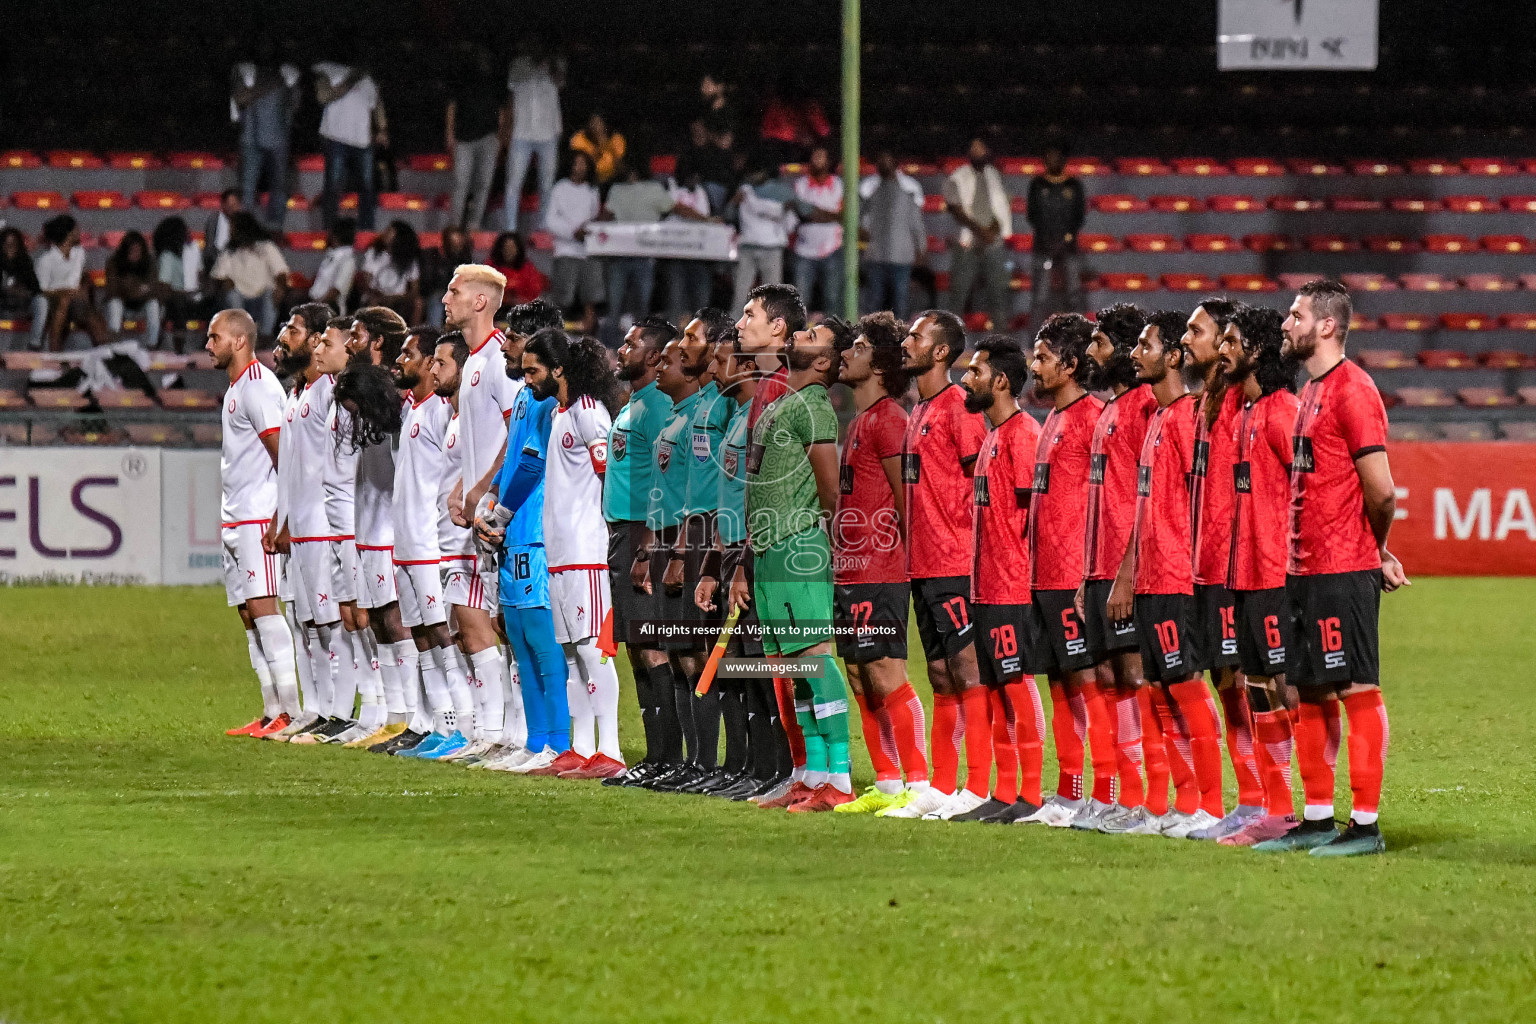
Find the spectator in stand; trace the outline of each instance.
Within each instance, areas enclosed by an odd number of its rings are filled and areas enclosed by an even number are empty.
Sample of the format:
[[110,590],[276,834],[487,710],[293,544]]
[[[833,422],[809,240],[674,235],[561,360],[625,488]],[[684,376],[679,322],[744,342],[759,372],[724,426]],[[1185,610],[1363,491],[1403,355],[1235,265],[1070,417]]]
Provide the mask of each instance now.
[[1011,236],[1011,205],[986,141],[978,137],[971,141],[968,161],[956,169],[945,182],[943,193],[947,211],[958,223],[960,230],[951,244],[950,309],[963,315],[978,279],[982,289],[982,306],[992,320],[992,330],[1002,332],[1009,328],[1009,259],[1005,240]]
[[325,251],[308,293],[308,301],[325,303],[340,315],[346,315],[358,267],[355,247],[357,225],[355,219],[342,216],[332,225],[327,234]]
[[900,182],[894,156],[888,151],[881,151],[876,160],[878,175],[876,187],[864,198],[861,220],[861,233],[867,240],[865,267],[870,293],[866,310],[891,310],[899,320],[906,321],[909,307],[908,301],[913,265],[926,260],[927,240],[920,205],[913,202],[911,193]]
[[429,324],[440,329],[443,325],[445,312],[442,303],[442,298],[455,271],[458,266],[475,263],[473,241],[469,233],[456,225],[450,225],[442,230],[439,248],[424,250],[422,260],[421,291],[426,301],[426,314]]
[[266,221],[273,229],[281,230],[286,214],[288,195],[287,177],[293,114],[300,101],[299,83],[300,71],[293,65],[279,60],[277,46],[270,37],[264,37],[258,44],[255,60],[236,64],[231,73],[231,118],[241,124],[240,147],[241,188],[244,207],[257,209],[257,189],[265,171],[268,194]]
[[143,344],[150,349],[159,345],[163,307],[158,295],[158,270],[147,241],[140,231],[127,231],[107,261],[105,273],[106,318],[109,331],[115,335],[123,330],[125,311],[131,309],[141,312],[144,323]]
[[859,187],[861,200],[867,201],[886,178],[884,172],[880,169],[883,161],[889,158],[894,172],[894,178],[898,185],[911,197],[914,204],[921,213],[925,200],[923,185],[916,179],[902,170],[889,150],[881,150],[876,156],[876,172],[862,177]]
[[574,134],[570,141],[570,150],[584,153],[592,159],[597,183],[604,187],[613,180],[626,153],[626,141],[623,135],[609,131],[604,116],[594,111],[590,116],[585,127]]
[[598,260],[587,256],[585,238],[589,223],[597,218],[601,210],[601,197],[592,182],[593,161],[589,155],[578,151],[570,153],[568,173],[552,187],[545,225],[553,237],[554,255],[550,299],[568,315],[579,301],[582,308],[582,332],[589,334],[596,333],[596,306],[605,299],[602,268]]
[[185,221],[180,216],[170,216],[162,220],[155,228],[151,238],[156,261],[157,292],[164,306],[164,317],[170,324],[179,351],[181,343],[180,329],[191,319],[202,319],[209,311],[207,298],[203,293],[200,270],[202,254],[197,242],[191,238]]
[[507,86],[512,95],[512,128],[507,160],[504,216],[506,230],[517,231],[519,201],[530,158],[538,161],[539,208],[542,216],[554,181],[559,140],[563,132],[559,92],[564,84],[566,65],[564,58],[550,54],[539,36],[527,36],[523,49],[510,65]]
[[[657,223],[673,211],[674,204],[665,187],[656,181],[641,175],[641,158],[635,153],[620,162],[617,180],[609,189],[605,205],[598,219],[620,223]],[[625,317],[637,320],[649,314],[655,276],[655,258],[646,256],[613,256],[606,260],[606,290],[608,298],[610,323],[618,328],[617,334],[622,335],[628,328]]]
[[783,267],[784,252],[796,220],[793,210],[794,190],[778,176],[778,163],[770,163],[766,154],[760,153],[751,158],[745,180],[737,190],[731,202],[738,225],[738,259],[735,274],[731,312],[743,309],[755,284],[778,284],[784,281]]
[[[665,261],[669,290],[668,317],[674,322],[685,324],[693,311],[710,305],[714,266],[711,261],[699,259],[670,259]],[[680,175],[669,182],[669,194],[674,206],[668,219],[700,221],[717,220],[711,214],[711,202],[698,169],[688,167],[686,176]]]
[[771,96],[764,111],[760,132],[763,146],[776,163],[794,162],[805,158],[811,149],[831,136],[831,126],[819,103],[803,87],[793,86]]
[[542,294],[547,284],[547,279],[527,255],[522,236],[509,231],[499,234],[493,242],[487,263],[506,277],[503,304],[504,308],[531,302]]
[[67,214],[54,217],[43,224],[42,236],[47,247],[36,260],[34,267],[40,293],[33,306],[33,321],[30,345],[34,350],[42,347],[45,334],[49,351],[60,351],[71,323],[87,332],[96,346],[108,342],[106,326],[90,300],[89,284],[84,278],[84,254],[77,222]]
[[690,146],[679,156],[675,170],[675,180],[684,181],[697,176],[709,199],[711,214],[722,214],[730,194],[730,185],[734,177],[731,152],[719,145],[707,130],[705,119],[699,118],[690,124]]
[[1066,153],[1060,146],[1052,146],[1046,152],[1044,173],[1033,178],[1029,184],[1026,217],[1034,232],[1032,273],[1031,316],[1037,323],[1044,319],[1052,289],[1052,272],[1057,266],[1061,270],[1066,292],[1067,311],[1078,312],[1085,308],[1081,279],[1081,263],[1077,243],[1085,217],[1085,196],[1082,182],[1066,173]]
[[221,193],[219,207],[209,215],[204,224],[204,244],[201,258],[204,272],[210,270],[216,260],[229,246],[232,218],[246,208],[238,189],[228,188]]
[[500,148],[501,133],[508,113],[508,103],[498,100],[496,77],[490,53],[483,45],[469,44],[457,60],[446,109],[445,139],[447,151],[452,156],[454,185],[447,222],[472,231],[481,227]]
[[[704,74],[701,78],[699,87],[701,103],[700,117],[712,142],[718,146],[728,137],[733,141],[739,126],[739,116],[736,105],[731,96],[732,89],[719,74],[711,71]],[[722,147],[729,150],[729,144]]]
[[[818,308],[828,313],[842,316],[844,272],[842,257],[843,231],[841,220],[843,205],[842,178],[833,174],[829,153],[824,145],[816,145],[811,151],[808,172],[797,179],[794,187],[800,224],[795,239],[795,285],[808,308]],[[812,306],[812,290],[819,282],[821,306]]]
[[12,227],[0,228],[0,311],[9,316],[23,314],[33,317],[34,325],[47,315],[46,299],[39,306],[40,291],[34,266],[26,245],[26,238],[19,229]]
[[325,162],[322,214],[323,223],[328,229],[336,220],[339,203],[351,172],[358,181],[358,223],[365,230],[373,229],[376,204],[374,144],[388,142],[387,121],[377,86],[365,69],[332,62],[320,62],[313,67],[316,77],[316,96],[323,108],[319,132],[323,142]]
[[278,306],[286,290],[288,267],[280,251],[253,215],[242,210],[231,218],[231,236],[229,248],[218,256],[210,275],[225,292],[224,306],[243,309],[255,319],[262,337],[271,337],[275,326]]
[[394,219],[379,233],[364,253],[358,275],[357,286],[360,296],[359,306],[384,306],[396,311],[408,324],[420,322],[422,307],[420,284],[421,272],[421,246],[415,230],[406,222]]

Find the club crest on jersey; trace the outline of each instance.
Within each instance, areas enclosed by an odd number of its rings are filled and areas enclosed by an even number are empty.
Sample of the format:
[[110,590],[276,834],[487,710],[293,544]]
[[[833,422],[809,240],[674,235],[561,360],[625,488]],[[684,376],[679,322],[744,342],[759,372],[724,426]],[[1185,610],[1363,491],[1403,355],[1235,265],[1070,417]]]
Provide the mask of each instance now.
[[455,445],[457,440],[457,436],[456,434],[449,437],[446,446],[448,449],[452,449]]
[[666,472],[669,466],[672,446],[668,441],[658,445],[657,452],[657,463],[658,467],[662,472]]
[[574,447],[574,436],[568,431],[563,434],[561,442],[563,448],[568,450]]
[[236,400],[231,397],[228,407],[228,412],[232,414],[236,411]]
[[616,431],[612,438],[612,454],[615,461],[621,461],[625,458],[627,447],[627,434],[623,431]]
[[416,423],[411,426],[410,437],[415,438],[419,436],[420,423]]
[[480,371],[476,370],[472,375],[470,383],[472,387],[477,385],[480,379]]
[[924,423],[920,429],[920,436],[927,436],[930,430],[930,424]]
[[310,409],[309,403],[305,402],[300,409],[300,417],[305,419],[309,415]]
[[[291,423],[294,417],[294,414],[292,410],[289,410],[286,417],[287,422]],[[233,401],[230,406],[230,411],[233,412],[234,406]]]
[[727,449],[724,454],[723,461],[723,466],[724,470],[728,476],[735,477],[737,473],[739,461],[739,457],[737,451],[733,449]]

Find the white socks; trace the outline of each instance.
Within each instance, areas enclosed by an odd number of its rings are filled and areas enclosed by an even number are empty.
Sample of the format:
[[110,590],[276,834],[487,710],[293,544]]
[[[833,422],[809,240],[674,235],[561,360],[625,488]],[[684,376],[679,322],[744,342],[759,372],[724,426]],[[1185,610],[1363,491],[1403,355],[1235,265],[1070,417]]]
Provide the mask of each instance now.
[[275,698],[281,712],[285,712],[295,718],[301,713],[293,638],[287,623],[282,616],[271,615],[257,618],[255,624],[261,647],[270,675]]
[[401,673],[402,667],[395,643],[377,645],[380,675],[383,691],[383,699],[389,722],[401,721],[407,709],[405,703]]
[[570,719],[571,750],[584,758],[592,757],[596,749],[593,743],[594,715],[587,682],[581,670],[575,644],[562,644],[568,671],[567,682],[567,694]]
[[525,709],[519,674],[516,661],[505,648],[497,648],[507,671],[504,701],[503,741],[507,745],[526,749],[528,733]]
[[456,720],[455,728],[467,738],[472,738],[477,732],[477,717],[474,697],[470,690],[468,676],[469,665],[461,650],[455,643],[447,647],[437,649],[443,659],[445,674]]
[[250,662],[259,682],[263,706],[263,719],[269,720],[278,716],[281,712],[270,671],[261,647],[259,635],[254,627],[245,630]]
[[382,670],[376,638],[370,627],[356,631],[351,634],[358,667],[358,681],[361,705],[358,721],[360,726],[367,729],[370,733],[382,727],[385,720],[385,709]]
[[568,667],[575,663],[568,672],[571,685],[568,689],[572,712],[573,748],[589,757],[592,752],[576,745],[578,699],[572,688],[578,681],[582,692],[581,697],[591,718],[581,730],[581,743],[587,745],[590,734],[591,720],[595,719],[597,735],[596,750],[615,760],[622,761],[618,735],[619,683],[615,665],[611,659],[605,663],[595,641],[589,638],[573,645],[566,645]]
[[453,731],[456,725],[456,718],[449,690],[442,649],[434,647],[422,653],[427,656],[420,658],[420,667],[428,708],[430,712],[433,731],[445,735]]
[[322,717],[331,717],[335,686],[336,666],[330,652],[332,626],[309,626],[310,641],[309,645],[316,700],[313,709]]
[[296,659],[297,679],[301,697],[300,706],[289,712],[291,718],[314,717],[316,713],[317,701],[309,642],[309,633],[297,621],[293,605],[290,601],[285,607],[284,618],[296,648]]
[[479,721],[479,738],[496,743],[501,743],[505,718],[505,699],[504,662],[500,649],[494,646],[473,654],[470,658],[473,673],[477,682],[476,693],[480,710]]
[[357,665],[351,633],[337,623],[330,631],[330,649],[336,672],[331,711],[331,715],[347,720],[352,720],[358,685]]

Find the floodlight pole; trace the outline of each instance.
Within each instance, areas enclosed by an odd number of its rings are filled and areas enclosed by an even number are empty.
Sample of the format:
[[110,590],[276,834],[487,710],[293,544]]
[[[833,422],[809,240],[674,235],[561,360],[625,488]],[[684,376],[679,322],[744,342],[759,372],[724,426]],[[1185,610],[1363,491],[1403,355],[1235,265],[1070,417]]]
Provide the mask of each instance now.
[[859,303],[858,280],[859,251],[858,238],[860,198],[859,191],[860,169],[860,0],[842,0],[843,23],[842,40],[842,154],[844,205],[843,212],[844,316],[851,320],[857,319]]

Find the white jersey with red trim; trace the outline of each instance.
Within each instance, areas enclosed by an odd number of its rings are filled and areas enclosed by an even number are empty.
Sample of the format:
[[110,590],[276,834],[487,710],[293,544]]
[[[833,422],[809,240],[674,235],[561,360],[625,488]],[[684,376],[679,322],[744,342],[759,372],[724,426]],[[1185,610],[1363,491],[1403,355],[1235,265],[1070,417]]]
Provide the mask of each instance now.
[[474,554],[474,545],[471,531],[454,523],[448,514],[447,499],[460,478],[463,468],[464,443],[461,431],[462,417],[454,413],[445,429],[443,447],[447,465],[441,482],[437,503],[438,542],[441,557],[445,559]]
[[462,450],[461,472],[466,492],[479,482],[493,464],[507,437],[507,423],[516,395],[524,384],[507,376],[504,353],[500,350],[505,335],[495,329],[481,345],[473,350],[462,367],[458,397],[458,413],[461,424],[459,431]]
[[551,431],[546,458],[543,519],[544,541],[550,573],[580,568],[598,568],[607,566],[608,532],[602,509],[603,483],[611,418],[604,404],[585,395],[568,407],[557,408],[551,419]]
[[430,393],[420,404],[406,400],[398,451],[395,458],[391,511],[394,537],[394,558],[397,564],[436,563],[441,557],[439,542],[439,507],[445,505],[444,479],[449,491],[458,479],[456,473],[450,476],[450,464],[445,449],[446,436],[453,413],[449,400]]
[[326,450],[323,477],[325,513],[332,537],[351,538],[355,535],[355,491],[359,453],[351,447],[352,417],[348,411],[332,400],[326,420],[329,434]]
[[288,529],[291,539],[299,541],[325,539],[333,536],[325,509],[325,469],[332,435],[328,424],[333,382],[330,376],[322,375],[313,382],[301,388],[283,425],[291,434],[291,453],[294,463],[290,486],[286,488]]
[[254,362],[227,389],[222,408],[221,477],[222,483],[221,520],[225,525],[270,520],[277,508],[277,474],[263,439],[281,428],[283,421],[283,392],[274,374],[258,362]]
[[355,537],[360,549],[392,548],[394,534],[391,509],[394,479],[396,437],[386,436],[380,443],[368,446],[358,453],[355,463]]
[[[275,517],[280,525],[287,519],[290,507],[290,496],[294,492],[298,463],[293,451],[295,433],[294,429],[283,429],[279,436],[277,479],[277,501]],[[285,425],[289,423],[297,410],[299,401],[299,392],[285,390],[282,411],[282,421]]]

